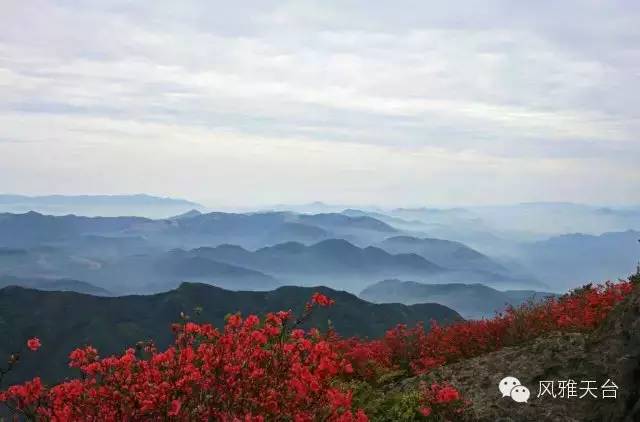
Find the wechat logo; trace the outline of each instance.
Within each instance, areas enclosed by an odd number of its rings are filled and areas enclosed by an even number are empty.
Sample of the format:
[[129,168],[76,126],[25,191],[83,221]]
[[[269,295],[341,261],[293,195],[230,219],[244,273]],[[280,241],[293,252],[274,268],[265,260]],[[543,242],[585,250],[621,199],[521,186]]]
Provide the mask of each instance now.
[[530,392],[528,388],[522,385],[518,379],[511,376],[507,376],[501,380],[498,386],[503,398],[509,396],[515,401],[519,403],[523,403],[527,402],[530,396]]

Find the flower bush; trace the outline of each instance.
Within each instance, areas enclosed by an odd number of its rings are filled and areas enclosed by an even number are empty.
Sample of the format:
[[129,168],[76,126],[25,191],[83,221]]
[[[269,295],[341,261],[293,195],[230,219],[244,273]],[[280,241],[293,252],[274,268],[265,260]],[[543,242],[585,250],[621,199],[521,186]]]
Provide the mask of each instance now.
[[428,331],[420,324],[410,328],[401,324],[388,331],[382,339],[370,340],[362,340],[355,338],[341,340],[338,344],[343,353],[351,362],[357,375],[372,382],[386,372],[404,369],[416,374],[420,374],[438,366],[497,350],[503,346],[517,344],[553,331],[583,331],[593,329],[606,317],[610,310],[633,290],[633,285],[629,280],[596,286],[587,285],[559,298],[549,298],[541,303],[527,303],[516,308],[510,307],[492,319],[462,321],[443,327],[433,320]]
[[[344,391],[331,385],[336,378],[352,372],[351,366],[317,330],[306,331],[286,325],[292,320],[291,312],[269,313],[262,321],[253,314],[243,319],[240,315],[230,315],[221,331],[208,324],[197,324],[189,321],[174,325],[175,343],[166,350],[159,353],[151,344],[144,345],[141,357],[135,349],[128,349],[120,356],[100,357],[97,350],[89,346],[71,351],[69,365],[80,370],[83,376],[48,388],[43,386],[39,378],[7,389],[0,398],[16,412],[31,419],[59,421],[80,420],[89,421],[156,420],[200,420],[243,421],[282,420],[309,421],[319,417],[337,421],[366,421],[364,412],[351,410],[351,391]],[[331,300],[322,295],[315,295],[302,317],[306,317],[314,306],[330,306]]]
[[[354,409],[353,392],[347,386],[358,383],[375,386],[383,375],[399,370],[419,374],[441,365],[492,351],[556,330],[590,330],[603,320],[614,306],[633,290],[631,281],[596,286],[588,285],[562,297],[509,309],[492,319],[458,322],[444,327],[432,322],[428,332],[421,324],[411,327],[400,325],[390,330],[380,339],[341,338],[331,329],[325,335],[314,329],[307,331],[298,328],[317,306],[332,306],[333,300],[319,293],[314,294],[301,316],[295,319],[290,311],[271,313],[261,319],[252,314],[244,318],[237,314],[228,316],[224,327],[220,331],[209,324],[197,324],[186,319],[172,327],[175,335],[174,344],[166,350],[158,352],[152,343],[142,343],[118,356],[100,357],[98,350],[88,346],[71,351],[69,365],[79,370],[82,376],[50,387],[44,386],[39,378],[0,391],[0,401],[16,414],[34,420],[66,421],[209,420],[236,421],[293,420],[367,421],[369,417],[360,409]],[[435,384],[430,386],[422,385],[419,394],[407,402],[412,406],[410,413],[425,418],[456,420],[468,404],[453,386]],[[19,360],[19,353],[9,358],[9,368],[0,371],[0,379]],[[25,343],[28,349],[35,351],[42,345],[36,337]]]
[[469,403],[464,400],[458,390],[447,384],[441,384],[435,383],[429,386],[421,382],[420,389],[419,405],[418,412],[427,419],[431,416],[437,416],[440,420],[451,421],[458,420],[465,410]]

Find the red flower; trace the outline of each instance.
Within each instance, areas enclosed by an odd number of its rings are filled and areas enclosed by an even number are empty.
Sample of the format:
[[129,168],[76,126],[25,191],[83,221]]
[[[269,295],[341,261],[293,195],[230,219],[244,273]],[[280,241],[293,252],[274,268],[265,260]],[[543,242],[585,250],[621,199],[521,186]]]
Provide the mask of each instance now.
[[41,343],[39,339],[36,337],[32,338],[27,341],[27,347],[32,351],[36,351],[41,347]]
[[316,304],[323,307],[328,307],[334,304],[336,302],[325,295],[317,292],[312,295],[311,302],[312,304]]
[[173,400],[171,403],[170,410],[169,408],[168,416],[176,416],[179,414],[181,407],[181,402],[178,400]]
[[[424,374],[435,367],[496,350],[506,345],[529,340],[547,332],[562,330],[591,330],[606,317],[613,307],[633,290],[632,284],[625,282],[580,289],[562,297],[509,309],[492,319],[458,322],[444,327],[432,322],[429,327],[400,325],[388,331],[384,337],[372,340],[353,338],[343,339],[331,328],[326,334],[314,329],[307,331],[288,323],[292,315],[290,311],[267,314],[264,319],[237,314],[229,316],[223,329],[215,329],[209,324],[183,323],[172,326],[175,342],[163,352],[151,347],[145,348],[147,355],[139,356],[133,348],[118,356],[100,357],[97,350],[88,345],[70,353],[70,366],[79,369],[82,377],[47,388],[37,379],[0,391],[0,402],[5,402],[19,413],[34,415],[34,419],[46,421],[78,421],[161,420],[169,417],[183,420],[260,421],[279,419],[306,422],[321,417],[329,422],[363,422],[368,419],[364,411],[353,408],[353,392],[346,388],[337,388],[350,379],[375,380],[386,373],[400,369]],[[469,404],[453,386],[445,384],[422,384],[416,414],[448,420],[458,420]],[[330,306],[334,301],[319,293],[314,293],[301,319],[306,319],[316,306]],[[27,342],[28,349],[37,350],[41,345],[39,339],[33,338]],[[15,354],[9,362],[18,362]]]
[[447,403],[456,400],[460,398],[459,392],[454,388],[449,386],[445,386],[436,393],[436,401],[440,403]]
[[454,388],[447,384],[442,384],[434,383],[429,386],[423,382],[420,386],[421,391],[421,395],[419,399],[419,405],[418,412],[427,417],[432,414],[444,420],[458,420],[460,415],[466,410],[468,403],[462,400],[459,392]]

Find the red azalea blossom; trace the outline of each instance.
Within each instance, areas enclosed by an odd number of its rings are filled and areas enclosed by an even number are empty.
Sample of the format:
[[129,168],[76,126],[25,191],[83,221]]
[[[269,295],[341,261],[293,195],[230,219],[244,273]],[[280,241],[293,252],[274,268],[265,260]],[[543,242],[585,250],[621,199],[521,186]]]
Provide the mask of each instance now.
[[336,302],[332,299],[331,299],[325,295],[316,292],[312,295],[311,302],[312,304],[316,304],[322,307],[328,307],[334,304]]
[[[99,357],[97,350],[89,346],[74,350],[70,355],[70,366],[80,370],[84,377],[61,383],[51,388],[44,388],[39,379],[8,388],[0,397],[20,413],[34,416],[37,420],[75,421],[162,420],[168,418],[179,420],[261,421],[282,418],[300,421],[312,421],[318,415],[325,415],[327,420],[364,422],[368,419],[364,413],[353,408],[351,391],[337,388],[333,381],[352,372],[351,364],[338,351],[334,342],[329,341],[317,332],[286,328],[291,312],[267,314],[263,320],[253,315],[243,318],[239,315],[230,315],[221,331],[209,325],[190,322],[174,325],[175,343],[162,353],[149,347],[149,358],[139,358],[133,348],[118,356]],[[330,299],[320,296],[314,303],[331,303]]]
[[441,384],[435,383],[430,386],[423,383],[420,386],[421,392],[419,413],[426,417],[433,413],[440,416],[445,420],[456,420],[460,418],[455,416],[457,416],[464,412],[469,403],[463,401],[458,390],[447,384]]
[[429,407],[421,407],[419,410],[419,411],[422,415],[426,417],[430,415],[432,413],[432,409]]
[[432,320],[429,331],[421,324],[411,327],[401,324],[389,330],[382,339],[370,340],[363,340],[356,338],[338,340],[340,349],[351,362],[355,373],[360,377],[369,380],[375,380],[383,373],[401,368],[407,369],[416,374],[423,374],[438,366],[497,350],[508,344],[517,344],[549,332],[563,330],[591,330],[604,320],[612,308],[626,297],[633,289],[632,283],[626,281],[595,286],[587,286],[559,298],[550,298],[538,304],[525,304],[516,308],[511,308],[491,319],[461,321],[443,327]]
[[457,400],[460,398],[459,392],[455,389],[449,386],[446,386],[438,390],[435,397],[438,403],[448,403],[452,401]]
[[[43,386],[39,378],[0,391],[0,403],[7,403],[20,414],[39,420],[58,421],[184,420],[261,421],[282,418],[295,421],[327,420],[364,422],[369,419],[362,410],[354,408],[353,392],[341,386],[340,379],[376,380],[384,374],[401,368],[420,375],[442,365],[496,350],[508,344],[516,344],[549,332],[563,330],[591,330],[604,320],[613,307],[633,290],[632,282],[622,282],[586,287],[559,298],[551,298],[541,303],[511,308],[491,319],[457,322],[443,327],[432,321],[428,330],[421,323],[411,328],[401,324],[390,330],[380,339],[341,338],[332,330],[322,335],[316,328],[306,331],[294,326],[290,310],[268,314],[262,319],[252,315],[244,318],[238,314],[229,316],[223,329],[217,329],[209,324],[186,323],[173,325],[175,342],[163,352],[152,346],[144,346],[146,357],[138,356],[133,348],[118,356],[100,357],[96,348],[88,346],[71,351],[69,365],[80,370],[83,377],[69,380],[48,388]],[[458,420],[469,404],[454,386],[446,384],[421,384],[416,416],[435,417],[445,420]],[[314,306],[330,306],[334,301],[316,292],[306,307],[304,316],[308,316]],[[38,350],[41,341],[34,337],[26,343],[30,350]]]
[[179,414],[181,406],[181,402],[178,400],[173,400],[171,403],[170,409],[168,412],[168,416],[176,416]]
[[41,347],[41,343],[39,339],[36,337],[32,338],[27,341],[27,347],[32,351],[36,351]]

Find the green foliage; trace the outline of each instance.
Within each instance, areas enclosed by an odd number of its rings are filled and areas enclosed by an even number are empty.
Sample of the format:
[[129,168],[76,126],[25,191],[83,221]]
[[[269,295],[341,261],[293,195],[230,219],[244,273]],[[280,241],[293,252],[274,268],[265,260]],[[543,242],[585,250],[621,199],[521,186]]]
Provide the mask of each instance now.
[[379,377],[376,384],[379,385],[385,385],[399,380],[408,376],[409,373],[407,369],[399,369],[399,370],[388,372]]
[[426,420],[423,416],[418,413],[420,394],[418,390],[411,390],[407,392],[393,392],[385,393],[383,388],[375,387],[368,383],[361,381],[353,381],[345,385],[345,386],[353,391],[353,398],[354,408],[362,408],[369,417],[371,421],[388,422],[397,421],[409,421]]

